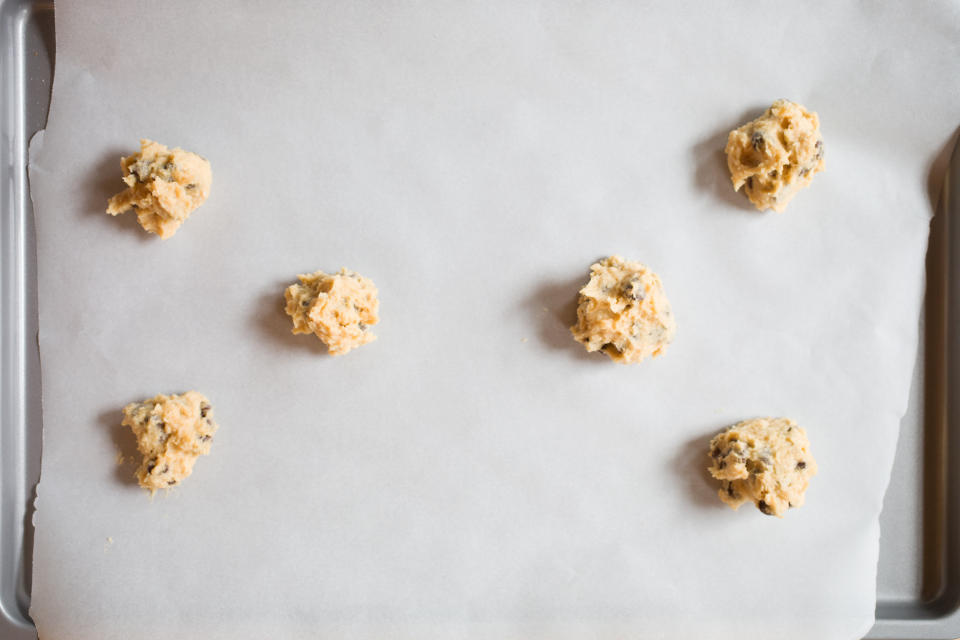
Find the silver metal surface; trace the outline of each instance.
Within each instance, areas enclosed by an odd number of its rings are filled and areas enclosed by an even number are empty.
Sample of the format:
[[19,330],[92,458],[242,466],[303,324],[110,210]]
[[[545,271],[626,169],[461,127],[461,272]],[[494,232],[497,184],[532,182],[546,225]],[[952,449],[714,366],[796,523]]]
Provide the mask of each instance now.
[[931,224],[930,243],[927,258],[927,286],[922,325],[920,356],[915,370],[909,408],[902,424],[894,470],[882,513],[878,592],[877,621],[867,638],[896,640],[919,639],[954,639],[960,636],[960,456],[960,396],[949,391],[960,388],[960,217],[960,145],[955,146],[944,178],[938,211]]
[[[960,637],[960,436],[960,395],[951,398],[948,389],[960,389],[960,221],[960,186],[960,153],[955,152],[945,184],[941,207],[933,222],[927,266],[927,295],[922,323],[921,355],[915,371],[909,409],[903,421],[894,470],[882,515],[876,624],[867,637],[874,640],[951,640]],[[28,140],[45,125],[54,63],[53,3],[45,0],[0,0],[0,154],[0,354],[0,640],[23,640],[37,636],[28,615],[32,548],[32,502],[40,471],[41,428],[40,367],[37,345],[36,262],[32,211],[26,175]]]
[[37,332],[36,263],[32,210],[27,183],[27,155],[30,136],[45,125],[53,69],[54,31],[52,3],[0,0],[0,138],[2,142],[0,169],[0,248],[0,410],[0,639],[13,640],[36,638],[36,632],[27,614],[29,603],[33,530],[31,522],[33,493],[40,474],[41,427],[40,378]]

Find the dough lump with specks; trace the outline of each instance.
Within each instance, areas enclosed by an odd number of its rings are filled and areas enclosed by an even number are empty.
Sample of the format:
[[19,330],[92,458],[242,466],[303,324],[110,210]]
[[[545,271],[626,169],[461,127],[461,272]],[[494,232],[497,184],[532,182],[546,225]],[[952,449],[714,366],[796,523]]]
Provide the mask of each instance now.
[[763,115],[729,133],[726,149],[727,160],[734,189],[743,189],[750,201],[760,210],[772,209],[777,212],[783,212],[790,201],[800,190],[810,184],[814,175],[824,169],[823,144],[818,115],[799,104],[784,100],[777,100]]
[[614,255],[592,265],[589,282],[579,291],[578,322],[571,328],[574,338],[590,352],[601,351],[618,363],[638,363],[647,357],[661,355],[673,339],[676,331],[676,322],[659,276],[642,264]]
[[782,517],[788,508],[802,506],[810,479],[817,473],[817,465],[810,451],[810,445],[805,431],[792,420],[785,418],[760,418],[737,423],[716,436],[711,440],[709,456],[713,460],[708,472],[722,483],[718,494],[722,501],[735,509],[745,502],[752,502],[764,514]]
[[121,159],[123,179],[128,188],[110,198],[106,212],[114,216],[132,209],[136,211],[139,224],[147,231],[158,235],[163,239],[171,237],[195,209],[208,198],[212,181],[211,164],[199,155],[178,148],[172,149],[151,140],[142,139],[140,152]]
[[123,425],[131,428],[137,440],[138,449],[144,458],[136,473],[140,486],[152,490],[175,486],[191,474],[198,457],[209,454],[213,435],[218,427],[213,418],[213,410],[206,397],[194,390],[178,395],[159,395],[143,401],[127,405],[123,410]]
[[379,321],[378,313],[379,307],[378,292],[373,281],[343,267],[337,274],[327,274],[322,271],[298,275],[299,283],[291,285],[285,290],[286,312],[293,320],[293,334],[314,334],[326,345],[331,355],[342,355],[377,338],[368,328]]

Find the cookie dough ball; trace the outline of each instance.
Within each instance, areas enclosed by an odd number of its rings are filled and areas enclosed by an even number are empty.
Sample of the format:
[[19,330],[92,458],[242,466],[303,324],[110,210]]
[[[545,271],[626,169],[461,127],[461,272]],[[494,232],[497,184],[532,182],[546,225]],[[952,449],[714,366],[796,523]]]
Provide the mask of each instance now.
[[670,305],[659,277],[641,263],[626,260],[615,255],[592,265],[590,280],[579,292],[578,323],[570,328],[575,339],[583,344],[589,352],[601,350],[617,363],[637,363],[649,356],[660,356],[675,336],[676,326]]
[[368,328],[378,322],[378,292],[372,281],[343,267],[337,274],[327,274],[322,271],[298,276],[300,283],[289,286],[285,291],[286,311],[293,320],[293,334],[313,333],[327,346],[331,355],[342,355],[377,338]]
[[785,100],[777,100],[762,116],[729,133],[726,149],[727,160],[734,189],[739,190],[743,187],[748,199],[760,210],[772,209],[777,212],[783,212],[789,202],[799,190],[809,185],[814,175],[824,169],[823,144],[817,113],[808,111],[801,105]]
[[810,444],[804,431],[794,421],[784,418],[764,418],[740,422],[714,437],[710,443],[711,475],[722,482],[718,494],[721,500],[736,510],[745,502],[753,502],[763,514],[781,517],[788,508],[802,506],[810,478],[817,473],[817,465],[810,451]]
[[158,395],[142,402],[129,404],[123,410],[124,418],[122,424],[131,428],[137,440],[138,449],[143,456],[142,463],[136,473],[140,486],[152,490],[175,486],[191,474],[197,458],[210,452],[212,438],[218,427],[213,420],[212,408],[206,397],[194,390],[180,395]]
[[208,197],[212,181],[211,167],[208,161],[196,154],[177,148],[171,150],[159,143],[144,139],[141,143],[140,152],[121,159],[123,181],[128,185],[127,189],[110,198],[106,212],[111,215],[117,215],[132,209],[136,211],[139,223],[146,231],[157,234],[164,239],[171,237],[192,212],[202,204]]

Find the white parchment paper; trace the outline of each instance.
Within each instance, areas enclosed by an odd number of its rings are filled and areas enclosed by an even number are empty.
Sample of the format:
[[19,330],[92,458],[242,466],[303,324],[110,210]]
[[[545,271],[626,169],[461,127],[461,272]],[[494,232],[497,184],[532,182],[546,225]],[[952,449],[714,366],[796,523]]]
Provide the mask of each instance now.
[[[31,176],[38,234],[45,436],[36,518],[32,612],[43,640],[315,638],[858,638],[873,622],[879,514],[915,355],[929,216],[928,165],[960,121],[958,7],[950,2],[898,5],[836,1],[815,4],[564,2],[234,2],[58,1],[56,79],[48,130],[33,146]],[[708,438],[732,421],[766,415],[793,417],[807,429],[820,467],[803,507],[782,520],[722,506],[704,472]],[[660,273],[678,319],[678,336],[665,357],[627,368],[586,352],[569,337],[576,295],[591,262],[614,252],[643,262]],[[722,153],[727,132],[783,96],[820,113],[828,167],[783,215],[760,214],[730,188]],[[184,486],[153,500],[133,482],[132,435],[119,426],[121,406],[157,393],[192,389],[209,395],[222,429]],[[119,157],[136,149],[140,136],[196,151],[213,162],[211,199],[167,242],[141,232],[131,214],[115,219],[103,213],[107,197],[121,188]],[[326,356],[315,338],[290,335],[281,292],[297,273],[343,266],[372,278],[381,290],[379,340],[339,359]]]

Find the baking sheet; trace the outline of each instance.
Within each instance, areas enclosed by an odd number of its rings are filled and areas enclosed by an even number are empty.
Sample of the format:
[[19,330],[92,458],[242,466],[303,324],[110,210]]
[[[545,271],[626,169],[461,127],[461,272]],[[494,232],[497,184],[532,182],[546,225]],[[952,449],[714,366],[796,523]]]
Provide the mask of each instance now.
[[[58,3],[58,69],[49,129],[34,149],[31,177],[37,209],[45,426],[43,481],[39,490],[32,613],[44,638],[146,638],[159,615],[168,631],[190,637],[311,637],[318,634],[407,637],[687,637],[694,633],[853,638],[872,621],[879,514],[914,355],[929,204],[925,195],[926,164],[960,116],[956,90],[933,81],[956,71],[955,9],[931,4],[902,16],[897,10],[826,5],[814,14],[750,15],[750,7],[541,4],[319,4],[171,5],[159,16],[140,3]],[[702,472],[709,435],[734,420],[764,414],[790,415],[808,428],[821,469],[805,506],[781,521],[720,506]],[[582,353],[567,335],[576,291],[591,261],[612,251],[646,262],[662,275],[681,327],[667,357],[628,369]],[[727,131],[781,95],[805,102],[823,118],[828,168],[783,216],[757,214],[729,190],[720,152]],[[221,427],[213,451],[181,489],[151,501],[129,481],[132,468],[112,465],[116,449],[132,449],[117,417],[121,405],[154,393],[197,388],[213,398]],[[133,220],[102,215],[104,199],[119,187],[117,159],[143,135],[199,151],[215,166],[213,197],[168,243],[141,235]],[[279,296],[297,272],[344,265],[375,279],[383,295],[379,341],[341,359],[326,356],[306,338],[289,336]],[[757,24],[789,57],[756,57]],[[920,94],[925,117],[913,122]]]

